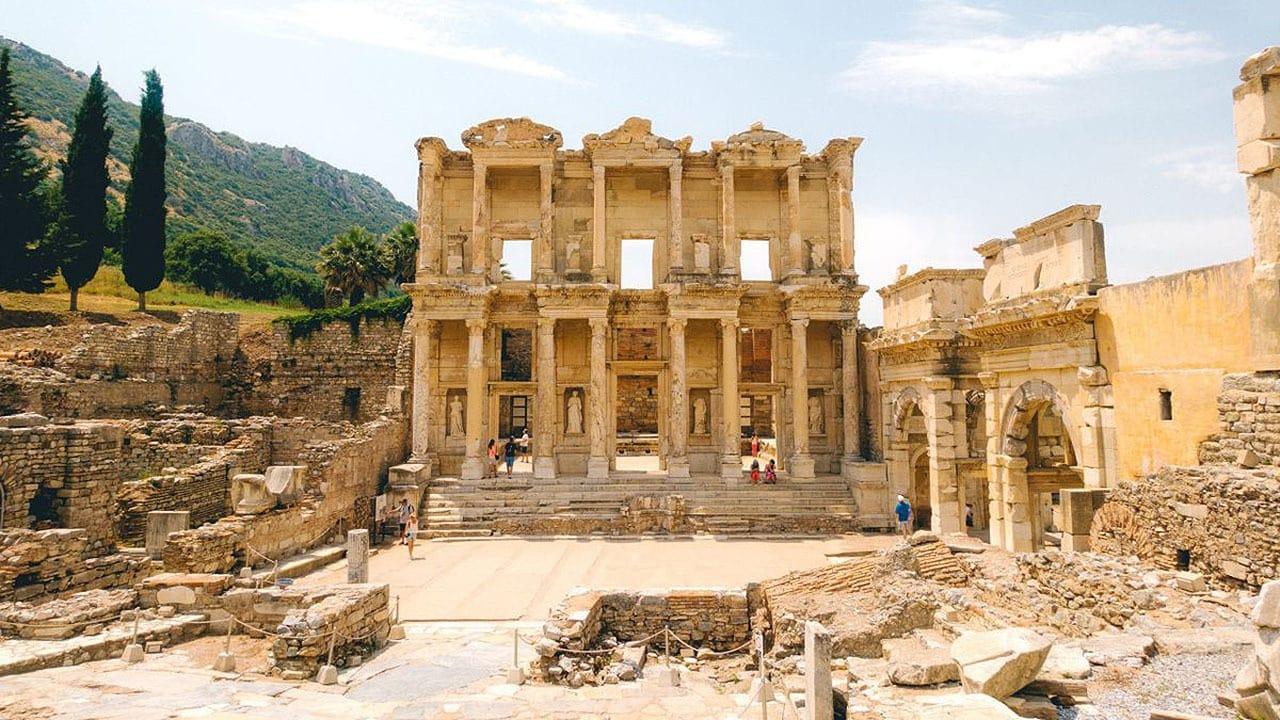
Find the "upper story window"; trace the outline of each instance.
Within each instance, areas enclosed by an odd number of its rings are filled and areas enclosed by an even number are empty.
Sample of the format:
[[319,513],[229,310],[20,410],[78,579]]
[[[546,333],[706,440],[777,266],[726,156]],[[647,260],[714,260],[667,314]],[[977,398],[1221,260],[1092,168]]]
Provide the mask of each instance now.
[[532,241],[525,239],[516,240],[503,240],[502,245],[502,256],[500,260],[500,267],[502,280],[519,281],[532,281]]
[[766,240],[741,240],[740,261],[741,276],[743,280],[762,281],[771,281],[773,277],[770,254],[770,242]]
[[621,243],[620,258],[620,284],[622,288],[631,289],[650,289],[654,288],[653,275],[653,239],[623,239]]

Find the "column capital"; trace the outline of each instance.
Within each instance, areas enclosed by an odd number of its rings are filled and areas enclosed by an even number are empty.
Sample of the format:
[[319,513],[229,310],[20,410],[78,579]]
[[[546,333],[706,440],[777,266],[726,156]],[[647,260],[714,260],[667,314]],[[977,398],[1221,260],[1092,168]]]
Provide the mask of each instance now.
[[793,329],[806,329],[810,322],[810,318],[791,318],[789,321]]
[[550,317],[539,317],[537,320],[537,328],[540,333],[553,333],[556,326],[556,318]]
[[789,182],[793,177],[798,179],[802,169],[801,165],[799,163],[788,166],[786,170]]
[[607,328],[609,324],[609,319],[604,317],[593,317],[588,319],[589,324],[593,333],[603,333]]
[[731,329],[735,330],[742,324],[739,318],[733,317],[735,318],[721,318],[720,321],[722,328],[727,330]]
[[593,177],[602,180],[606,172],[606,166],[598,162],[593,162],[592,167]]
[[473,175],[480,174],[485,174],[487,171],[487,163],[482,160],[476,160],[473,156],[472,165]]
[[688,319],[683,317],[672,317],[665,320],[669,330],[674,331],[684,331],[687,325]]
[[954,385],[954,379],[946,377],[927,377],[923,379],[924,385],[931,390],[936,391],[942,391],[952,389]]
[[484,330],[488,322],[486,318],[467,318],[465,321],[466,327],[473,333]]
[[856,334],[860,328],[860,322],[856,319],[852,319],[848,320],[840,321],[839,325],[843,334],[847,335],[852,334]]
[[682,159],[678,158],[671,162],[668,169],[672,180],[681,177],[683,165]]
[[978,379],[985,389],[994,389],[998,387],[999,379],[997,372],[978,372]]

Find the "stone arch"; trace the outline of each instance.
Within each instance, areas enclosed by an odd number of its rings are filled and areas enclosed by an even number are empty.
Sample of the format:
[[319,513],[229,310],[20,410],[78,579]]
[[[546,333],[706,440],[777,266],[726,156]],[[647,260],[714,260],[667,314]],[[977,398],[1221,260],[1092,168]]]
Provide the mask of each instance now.
[[1027,449],[1026,439],[1033,419],[1037,413],[1046,406],[1051,406],[1062,419],[1064,429],[1067,434],[1073,448],[1078,452],[1080,447],[1078,430],[1071,421],[1069,401],[1051,384],[1042,380],[1029,380],[1018,387],[1007,404],[1001,428],[1001,452],[1009,457],[1024,457]]
[[909,386],[901,391],[895,399],[893,405],[891,430],[896,438],[902,440],[906,440],[906,423],[914,408],[920,407],[923,413],[924,406],[921,401],[921,393],[915,386]]

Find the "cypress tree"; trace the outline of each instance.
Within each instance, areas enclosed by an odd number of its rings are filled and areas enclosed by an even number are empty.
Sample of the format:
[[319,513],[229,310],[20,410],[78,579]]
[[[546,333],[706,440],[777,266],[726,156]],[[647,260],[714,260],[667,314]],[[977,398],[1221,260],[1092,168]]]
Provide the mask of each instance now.
[[109,180],[106,163],[113,130],[107,126],[106,93],[99,66],[90,79],[88,89],[75,115],[73,132],[66,159],[63,163],[62,206],[56,234],[59,247],[59,267],[71,293],[70,310],[77,311],[78,290],[90,281],[99,269],[108,233],[106,222],[106,192]]
[[139,294],[139,311],[145,311],[145,293],[159,286],[165,275],[165,249],[166,185],[165,178],[166,144],[163,103],[163,90],[159,76],[154,69],[147,72],[144,92],[141,101],[139,138],[134,148],[130,168],[130,181],[126,194],[122,255],[123,272],[127,283]]
[[28,141],[27,115],[17,105],[10,69],[10,51],[5,47],[0,53],[0,216],[3,220],[0,224],[0,290],[39,292],[45,288],[52,271],[39,251],[38,242],[45,232],[46,216],[41,185],[46,176],[46,167],[36,158]]

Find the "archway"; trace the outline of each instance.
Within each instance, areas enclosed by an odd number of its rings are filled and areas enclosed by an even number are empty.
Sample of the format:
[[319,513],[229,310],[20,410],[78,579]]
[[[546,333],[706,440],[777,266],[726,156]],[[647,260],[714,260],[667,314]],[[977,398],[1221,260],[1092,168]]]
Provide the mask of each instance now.
[[914,518],[913,529],[930,529],[932,520],[930,473],[930,458],[927,446],[923,446],[916,450],[911,463],[912,483],[910,492],[908,496],[912,506]]
[[1022,537],[1034,549],[1043,548],[1046,534],[1057,530],[1061,523],[1060,494],[1062,490],[1083,487],[1083,477],[1077,462],[1078,431],[1070,422],[1069,402],[1050,384],[1039,379],[1022,383],[1009,400],[1001,428],[1001,449],[1006,457],[1003,493],[1009,537]]

